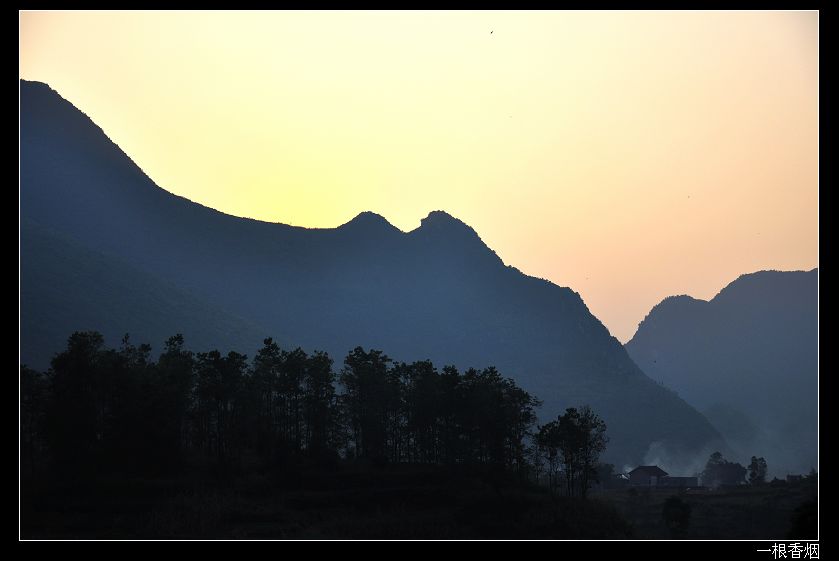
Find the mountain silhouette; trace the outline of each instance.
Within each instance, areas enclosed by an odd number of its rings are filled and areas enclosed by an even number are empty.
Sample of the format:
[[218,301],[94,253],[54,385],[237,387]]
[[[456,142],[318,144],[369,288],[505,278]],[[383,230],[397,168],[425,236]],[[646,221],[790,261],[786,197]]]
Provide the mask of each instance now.
[[57,350],[65,347],[68,334],[78,330],[96,330],[109,334],[112,341],[117,340],[120,332],[133,334],[132,341],[141,334],[143,341],[161,342],[172,335],[173,325],[189,326],[193,347],[200,349],[230,346],[234,348],[251,348],[264,337],[265,329],[198,299],[164,280],[136,269],[118,259],[92,251],[24,218],[21,223],[21,354],[33,360],[27,364],[45,367],[50,354],[42,355],[43,349]]
[[746,462],[751,455],[766,456],[771,471],[782,476],[787,472],[802,473],[817,465],[818,381],[818,269],[807,271],[763,271],[741,276],[709,301],[682,296],[668,297],[652,309],[626,346],[631,356],[646,373],[677,391],[681,397],[704,412]]
[[[234,217],[200,205],[159,188],[91,120],[43,83],[21,81],[21,214],[28,224],[21,232],[23,280],[40,275],[39,283],[22,282],[22,361],[41,367],[60,346],[42,345],[65,338],[76,317],[86,318],[81,328],[99,327],[112,343],[131,327],[133,341],[161,345],[159,318],[139,318],[158,310],[124,306],[114,297],[108,306],[91,304],[104,282],[114,291],[142,293],[145,285],[158,294],[171,287],[163,302],[190,310],[167,318],[172,333],[181,331],[192,348],[211,340],[225,340],[218,345],[251,353],[262,341],[258,336],[249,347],[240,345],[238,337],[259,328],[285,346],[327,350],[337,361],[356,345],[383,349],[402,360],[427,359],[464,368],[493,365],[545,402],[539,414],[543,421],[552,419],[565,407],[589,403],[608,422],[610,441],[606,456],[617,462],[639,462],[653,442],[692,454],[720,438],[716,430],[691,406],[646,376],[573,290],[522,274],[504,263],[468,225],[442,211],[431,212],[414,231],[402,232],[377,214],[365,212],[338,228],[311,229]],[[64,260],[44,273],[38,273],[59,249],[49,246],[53,238],[99,259]],[[103,278],[92,278],[87,286],[68,281],[79,277],[78,269],[100,268]],[[62,308],[54,311],[64,286],[71,292],[88,292],[83,297],[67,294]],[[213,320],[204,321],[199,314],[212,311]],[[29,243],[45,228],[52,233]]]

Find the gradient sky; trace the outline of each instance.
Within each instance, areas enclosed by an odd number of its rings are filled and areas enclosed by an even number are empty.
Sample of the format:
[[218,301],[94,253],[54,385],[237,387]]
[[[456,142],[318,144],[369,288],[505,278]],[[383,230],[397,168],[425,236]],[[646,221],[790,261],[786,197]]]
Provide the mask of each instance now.
[[708,299],[740,274],[762,269],[807,269],[817,266],[819,21],[817,12],[264,12],[260,13],[126,12],[20,12],[20,78],[46,82],[94,120],[162,188],[230,214],[309,227],[336,227],[364,210],[376,211],[402,230],[414,229],[430,210],[442,209],[470,224],[507,264],[577,291],[616,337],[625,342],[651,307],[667,295],[686,293]]

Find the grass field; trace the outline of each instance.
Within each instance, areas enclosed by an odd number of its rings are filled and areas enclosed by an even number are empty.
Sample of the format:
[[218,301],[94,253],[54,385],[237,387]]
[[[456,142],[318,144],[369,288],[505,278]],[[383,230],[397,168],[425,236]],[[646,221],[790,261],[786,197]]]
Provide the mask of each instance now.
[[599,501],[582,501],[550,496],[544,489],[503,478],[424,467],[396,466],[378,469],[338,469],[333,472],[287,473],[281,478],[255,472],[223,482],[213,478],[101,480],[86,486],[40,488],[24,496],[22,534],[24,538],[361,538],[557,538],[631,538],[632,530],[612,505]]
[[674,489],[655,489],[651,488],[606,490],[597,497],[614,506],[632,526],[636,538],[667,539],[673,537],[664,522],[662,515],[663,504],[668,497],[676,495],[691,506],[690,520],[685,538],[692,539],[816,539],[815,527],[808,531],[793,531],[793,517],[796,509],[806,502],[816,498],[816,487],[814,481],[778,486],[765,485],[757,487],[745,486],[712,490],[681,491]]
[[[22,504],[22,538],[270,538],[349,538],[475,538],[618,539],[671,537],[661,515],[663,502],[678,490],[608,490],[586,501],[550,496],[544,489],[504,476],[421,466],[357,467],[342,465],[330,471],[298,470],[281,474],[256,471],[225,478],[203,474],[169,478],[105,478],[82,484],[41,486],[25,483]],[[687,538],[754,539],[779,539],[788,537],[795,508],[815,495],[815,485],[804,483],[780,487],[742,488],[679,494],[692,508]]]

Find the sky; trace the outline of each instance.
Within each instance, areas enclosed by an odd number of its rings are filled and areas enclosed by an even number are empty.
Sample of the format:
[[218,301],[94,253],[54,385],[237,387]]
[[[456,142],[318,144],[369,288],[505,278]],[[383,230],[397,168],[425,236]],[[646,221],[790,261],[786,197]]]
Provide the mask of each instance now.
[[618,340],[627,341],[651,307],[668,295],[685,294],[708,299],[741,274],[764,269],[810,269],[818,265],[818,121],[819,31],[818,12],[134,12],[20,12],[20,78],[46,82],[98,124],[161,188],[233,215],[309,227],[336,227],[365,210],[377,212],[403,231],[413,230],[431,210],[444,210],[471,225],[507,264],[575,290]]

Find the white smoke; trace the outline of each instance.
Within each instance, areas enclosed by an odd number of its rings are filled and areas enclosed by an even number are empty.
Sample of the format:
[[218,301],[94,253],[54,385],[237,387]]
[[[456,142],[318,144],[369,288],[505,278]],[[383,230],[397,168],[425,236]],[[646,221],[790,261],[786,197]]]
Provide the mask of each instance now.
[[671,450],[661,440],[651,443],[643,459],[644,465],[656,465],[672,476],[699,476],[704,469],[709,456],[719,448],[712,445],[707,446],[695,454],[688,454]]

